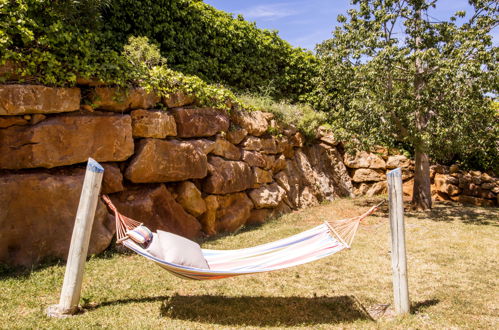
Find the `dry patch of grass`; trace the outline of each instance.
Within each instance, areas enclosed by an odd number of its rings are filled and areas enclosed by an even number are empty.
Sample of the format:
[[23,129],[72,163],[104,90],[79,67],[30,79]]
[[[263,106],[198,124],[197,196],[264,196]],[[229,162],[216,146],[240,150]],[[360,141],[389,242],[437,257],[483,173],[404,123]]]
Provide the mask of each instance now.
[[[232,278],[227,280],[197,282],[178,279],[139,256],[110,253],[90,259],[87,265],[81,301],[86,310],[82,315],[62,320],[48,318],[43,314],[46,307],[57,302],[64,272],[63,265],[57,264],[15,274],[9,273],[0,278],[0,317],[4,328],[236,328],[276,327],[311,328],[497,328],[499,320],[498,272],[497,268],[499,212],[497,208],[466,207],[450,204],[439,204],[429,213],[406,213],[406,227],[410,293],[413,313],[404,317],[390,316],[392,298],[389,233],[386,207],[364,222],[351,249],[314,263],[278,272]],[[375,199],[344,199],[284,216],[259,227],[247,228],[236,235],[226,235],[202,243],[206,248],[227,249],[245,247],[270,241],[296,233],[326,220],[349,217],[361,213],[378,200]]]

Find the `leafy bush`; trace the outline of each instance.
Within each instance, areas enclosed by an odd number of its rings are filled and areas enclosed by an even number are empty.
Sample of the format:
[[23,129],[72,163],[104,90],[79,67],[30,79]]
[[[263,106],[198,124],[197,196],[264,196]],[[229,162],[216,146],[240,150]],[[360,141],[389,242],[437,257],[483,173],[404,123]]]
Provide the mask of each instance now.
[[318,127],[326,123],[326,114],[323,112],[315,111],[313,108],[306,104],[293,104],[283,101],[276,102],[270,96],[257,96],[249,94],[245,94],[238,97],[244,105],[248,106],[254,109],[260,110],[273,113],[278,121],[288,125],[292,125],[301,131],[309,140],[315,138]]
[[285,98],[297,101],[312,89],[311,80],[315,73],[316,60],[311,53],[298,48],[293,48],[290,44],[278,37],[275,31],[261,30],[241,17],[234,18],[229,14],[218,10],[198,0],[112,0],[104,11],[105,29],[113,37],[110,41],[115,49],[119,49],[130,35],[145,36],[159,45],[161,52],[172,68],[187,74],[196,75],[204,80],[214,83],[222,83],[240,90],[258,91],[262,86],[273,88],[272,97]]
[[311,53],[292,46],[278,37],[276,31],[260,30],[253,24],[216,9],[198,0],[52,0],[0,0],[0,63],[10,60],[21,63],[19,72],[26,76],[37,76],[39,81],[46,84],[59,85],[74,84],[77,76],[96,77],[102,80],[120,84],[126,83],[130,66],[120,55],[130,36],[144,36],[159,47],[161,56],[167,59],[171,68],[188,75],[195,75],[210,83],[221,83],[241,91],[257,91],[263,88],[271,88],[273,98],[286,98],[295,101],[302,99],[312,88],[311,82],[316,66],[316,59]]

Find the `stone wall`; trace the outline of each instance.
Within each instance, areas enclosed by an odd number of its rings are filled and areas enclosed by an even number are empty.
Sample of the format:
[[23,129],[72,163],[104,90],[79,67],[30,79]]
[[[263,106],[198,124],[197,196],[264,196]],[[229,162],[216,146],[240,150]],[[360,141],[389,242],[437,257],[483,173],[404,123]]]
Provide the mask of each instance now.
[[[85,161],[91,156],[105,167],[102,192],[108,194],[122,213],[144,223],[151,228],[171,231],[192,239],[224,232],[234,232],[246,224],[258,224],[278,215],[339,197],[353,196],[353,187],[347,170],[332,138],[325,132],[312,144],[305,146],[303,136],[294,128],[280,126],[269,112],[244,112],[233,109],[229,112],[194,106],[195,98],[178,93],[162,98],[138,88],[124,92],[109,87],[93,85],[89,82],[74,88],[53,88],[35,85],[0,85],[0,228],[0,263],[27,265],[39,262],[47,257],[66,257],[84,175]],[[99,253],[108,247],[115,232],[114,220],[103,203],[99,202],[93,229],[90,253]],[[279,130],[279,136],[267,134]]]
[[[458,166],[431,165],[430,170],[432,196],[434,200],[440,201],[449,200],[480,206],[499,206],[499,179],[488,174],[477,171],[461,171]],[[370,196],[387,193],[386,174],[387,172],[398,167],[402,168],[403,190],[407,197],[412,198],[412,189],[414,181],[414,161],[402,155],[389,155],[387,151],[383,149],[378,153],[358,152],[354,155],[344,154],[344,164],[348,167],[354,187],[354,194],[358,196],[362,195]]]
[[[76,88],[53,88],[36,85],[0,85],[0,229],[0,264],[29,265],[50,257],[66,258],[88,156],[102,163],[105,169],[102,192],[108,194],[122,213],[144,223],[153,230],[162,229],[193,239],[225,232],[234,232],[247,224],[260,224],[278,215],[340,197],[369,196],[386,193],[386,172],[397,167],[402,167],[405,192],[409,197],[412,191],[414,163],[402,155],[389,155],[384,149],[375,154],[361,152],[353,155],[340,153],[332,134],[321,128],[314,143],[305,145],[303,136],[296,129],[278,124],[271,113],[240,111],[232,108],[230,112],[195,106],[195,97],[177,93],[161,98],[142,89],[123,91],[81,80]],[[481,172],[462,172],[456,167],[432,166],[432,189],[435,198],[489,206],[498,204],[499,180]],[[91,238],[90,253],[99,253],[109,246],[115,233],[114,220],[103,203],[99,202]],[[280,132],[274,136],[267,132]]]

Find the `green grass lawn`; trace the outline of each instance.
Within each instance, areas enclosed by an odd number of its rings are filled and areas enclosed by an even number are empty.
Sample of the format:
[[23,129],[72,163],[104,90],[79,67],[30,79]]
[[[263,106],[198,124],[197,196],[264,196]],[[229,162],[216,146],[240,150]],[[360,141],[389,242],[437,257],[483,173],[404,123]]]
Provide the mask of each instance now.
[[[406,231],[410,296],[413,314],[403,317],[393,316],[389,231],[386,208],[365,220],[351,249],[313,263],[277,272],[212,281],[187,281],[176,278],[147,260],[136,255],[107,252],[101,256],[91,258],[87,264],[83,285],[81,303],[86,309],[82,314],[66,319],[47,318],[44,313],[47,306],[57,303],[64,273],[64,264],[52,264],[32,271],[8,272],[0,277],[0,328],[129,328],[133,329],[166,328],[255,328],[259,327],[328,328],[499,328],[499,273],[497,264],[499,236],[499,208],[462,207],[455,204],[437,204],[430,213],[406,213]],[[230,249],[260,244],[290,235],[315,225],[326,219],[334,219],[360,214],[378,199],[345,199],[287,215],[259,227],[247,228],[238,234],[219,237],[203,243],[203,248]]]

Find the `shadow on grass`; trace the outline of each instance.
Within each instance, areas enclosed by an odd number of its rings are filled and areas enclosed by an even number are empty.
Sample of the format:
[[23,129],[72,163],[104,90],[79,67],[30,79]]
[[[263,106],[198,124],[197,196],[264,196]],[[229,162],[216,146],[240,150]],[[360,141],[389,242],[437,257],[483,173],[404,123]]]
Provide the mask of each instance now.
[[424,301],[418,302],[413,302],[410,309],[411,311],[411,313],[418,313],[423,311],[427,308],[438,304],[441,301],[438,299],[429,299]]
[[373,320],[369,314],[358,300],[352,296],[318,297],[233,297],[206,295],[188,296],[177,295],[173,296],[162,296],[134,299],[125,299],[106,302],[85,309],[90,310],[107,306],[133,303],[162,301],[160,309],[160,316],[167,318],[228,326],[292,326],[352,322],[358,320]]
[[436,202],[430,211],[420,212],[410,212],[406,215],[419,219],[427,219],[439,222],[447,222],[460,221],[466,224],[483,225],[499,226],[499,208],[495,207],[488,207],[466,206],[451,202]]
[[161,316],[182,320],[231,326],[247,325],[254,326],[289,326],[338,323],[372,319],[355,297],[349,296],[325,297],[231,297],[204,295],[198,296],[174,296],[163,302],[160,311]]

